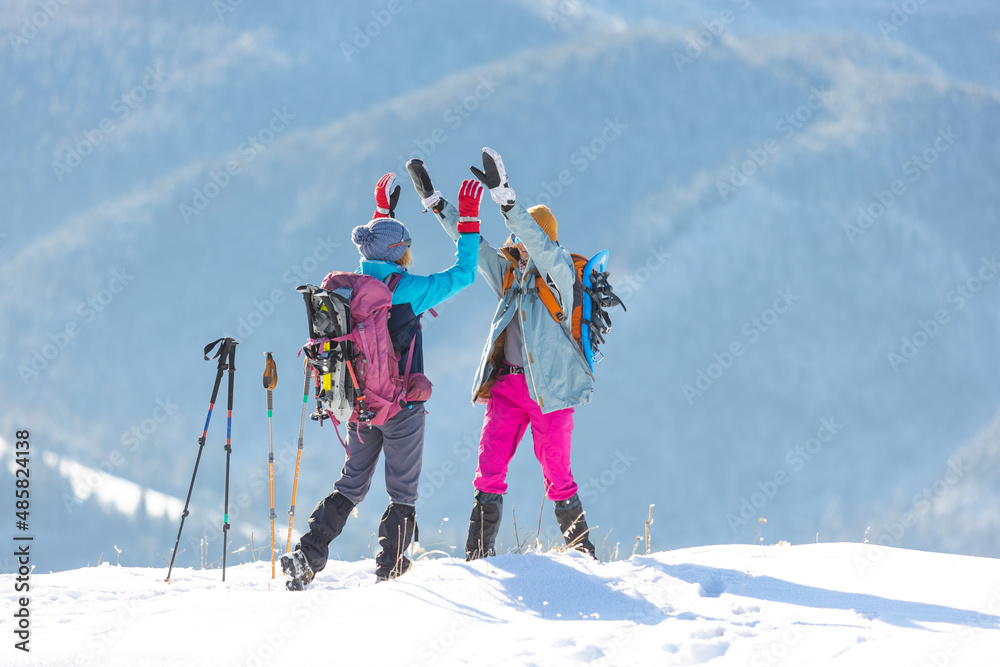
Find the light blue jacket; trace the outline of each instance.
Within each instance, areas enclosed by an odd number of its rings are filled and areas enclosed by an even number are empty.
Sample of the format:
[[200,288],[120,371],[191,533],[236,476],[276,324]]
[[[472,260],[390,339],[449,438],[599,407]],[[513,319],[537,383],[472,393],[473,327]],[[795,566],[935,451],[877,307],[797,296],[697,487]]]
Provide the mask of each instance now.
[[[551,240],[519,202],[515,204],[505,215],[507,227],[518,237],[528,250],[529,260],[524,275],[516,276],[511,289],[503,293],[503,277],[511,262],[480,236],[478,270],[500,300],[482,356],[473,387],[472,401],[483,401],[484,385],[491,385],[496,365],[502,360],[502,349],[494,353],[498,338],[515,315],[521,318],[522,350],[529,393],[544,413],[588,403],[593,396],[594,378],[582,351],[571,335],[572,298],[575,273],[572,257],[566,249]],[[534,268],[548,281],[566,316],[562,324],[554,319],[535,291]],[[447,202],[439,217],[452,239],[457,236],[458,211]]]

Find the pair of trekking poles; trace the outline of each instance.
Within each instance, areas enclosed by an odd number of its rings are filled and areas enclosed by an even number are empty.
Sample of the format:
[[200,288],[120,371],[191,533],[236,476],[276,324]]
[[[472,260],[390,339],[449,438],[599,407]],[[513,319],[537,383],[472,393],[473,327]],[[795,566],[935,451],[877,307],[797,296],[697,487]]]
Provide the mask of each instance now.
[[[175,544],[171,556],[166,581],[170,584],[172,571],[186,517],[189,516],[189,505],[209,426],[223,375],[228,371],[227,430],[223,530],[223,557],[222,580],[225,582],[229,524],[229,497],[233,396],[236,347],[239,343],[231,337],[225,337],[208,344],[204,349],[204,360],[218,359],[217,372],[203,433],[198,439],[199,448]],[[268,438],[269,442],[268,464],[269,468],[272,579],[275,579],[275,539],[274,522],[276,518],[274,506],[274,465],[272,420],[273,416],[273,391],[277,383],[277,369],[272,354],[267,351],[263,381],[267,396]],[[298,448],[289,518],[286,551],[290,551],[299,471],[304,440],[304,429],[311,375],[311,367],[306,365],[302,415],[298,440]],[[208,355],[217,345],[218,349],[212,357]]]

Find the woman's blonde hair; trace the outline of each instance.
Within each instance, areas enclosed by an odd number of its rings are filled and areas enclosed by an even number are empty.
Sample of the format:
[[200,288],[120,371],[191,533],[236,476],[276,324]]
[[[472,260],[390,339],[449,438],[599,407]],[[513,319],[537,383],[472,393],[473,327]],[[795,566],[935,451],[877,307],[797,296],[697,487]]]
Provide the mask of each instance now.
[[395,262],[404,269],[408,269],[413,263],[413,257],[410,248],[407,248],[405,253]]

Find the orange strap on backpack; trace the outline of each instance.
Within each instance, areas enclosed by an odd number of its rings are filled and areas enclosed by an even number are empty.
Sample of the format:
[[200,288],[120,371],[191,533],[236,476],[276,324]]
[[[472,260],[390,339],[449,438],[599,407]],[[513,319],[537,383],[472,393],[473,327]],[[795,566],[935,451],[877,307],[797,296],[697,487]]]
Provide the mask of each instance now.
[[[558,322],[564,322],[565,316],[560,305],[546,282],[536,270],[535,275],[535,284],[538,295],[554,319]],[[579,305],[574,302],[572,316],[572,335],[575,340],[579,340],[581,333],[581,324],[579,314]],[[504,294],[514,283],[514,268],[511,264],[505,272],[502,288]],[[582,258],[584,265],[587,260],[581,256],[573,255],[575,265],[577,264],[577,257]],[[579,271],[583,265],[574,267]]]

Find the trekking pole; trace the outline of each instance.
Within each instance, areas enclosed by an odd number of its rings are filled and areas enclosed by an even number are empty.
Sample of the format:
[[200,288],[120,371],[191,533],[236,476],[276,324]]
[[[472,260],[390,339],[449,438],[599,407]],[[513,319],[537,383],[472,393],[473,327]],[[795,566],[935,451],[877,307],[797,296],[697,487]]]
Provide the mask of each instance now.
[[307,359],[303,362],[305,378],[303,392],[303,402],[298,441],[298,448],[292,494],[291,506],[289,512],[289,527],[287,536],[286,553],[291,552],[291,543],[296,499],[297,485],[302,451],[304,443],[304,431],[310,385],[311,373],[312,368]]
[[172,570],[182,532],[185,519],[189,514],[189,505],[195,480],[206,439],[209,425],[223,374],[227,367],[226,364],[230,342],[233,342],[231,338],[225,338],[214,341],[204,348],[204,360],[210,360],[208,354],[212,348],[221,343],[220,349],[214,358],[219,358],[216,378],[212,392],[204,429],[202,434],[198,439],[199,448],[183,512],[182,511],[180,526],[168,569],[168,574],[165,582],[170,583]]
[[222,579],[225,583],[226,562],[229,524],[228,504],[229,500],[231,446],[231,429],[235,363],[236,341],[232,339],[226,339],[230,341],[228,348],[228,409],[227,436],[225,448],[226,453],[225,487],[223,535],[224,539],[223,550],[223,574]]
[[274,470],[273,437],[272,419],[273,413],[273,390],[276,386],[277,380],[277,369],[271,352],[265,352],[266,359],[263,383],[267,397],[267,407],[269,450],[268,461],[269,471],[270,505],[271,547],[272,580],[275,578],[274,522],[276,517],[274,506]]

